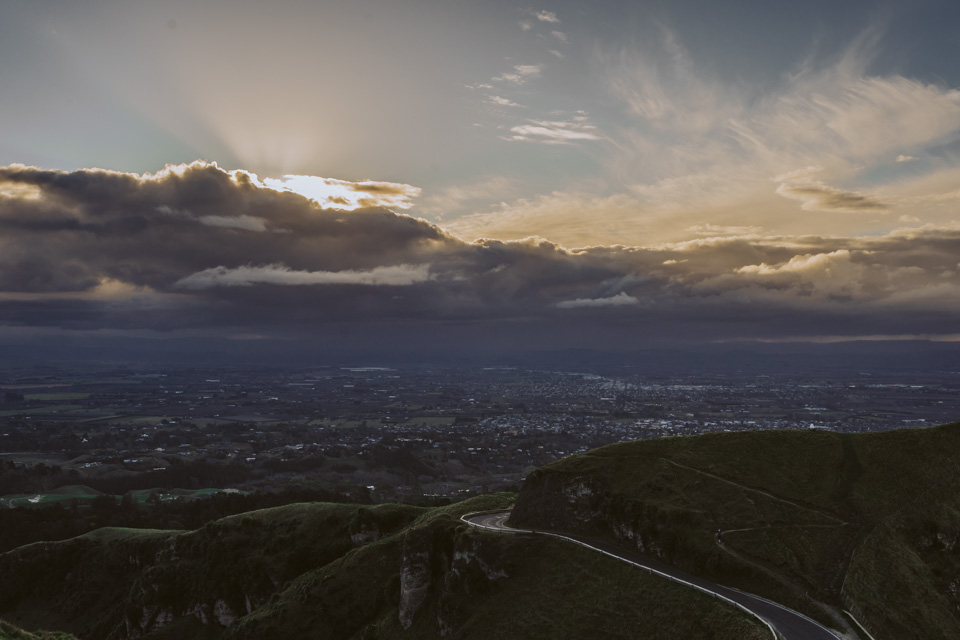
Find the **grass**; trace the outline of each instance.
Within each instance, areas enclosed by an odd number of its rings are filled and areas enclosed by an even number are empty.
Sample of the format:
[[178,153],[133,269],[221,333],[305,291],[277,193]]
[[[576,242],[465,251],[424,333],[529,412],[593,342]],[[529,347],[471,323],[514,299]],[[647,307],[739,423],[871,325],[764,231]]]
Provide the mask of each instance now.
[[8,623],[0,619],[0,640],[76,640],[75,637],[69,634],[58,632],[49,632],[43,631],[32,633]]
[[[572,545],[526,536],[499,535],[473,530],[458,519],[466,512],[509,508],[514,503],[516,524],[587,532],[657,556],[699,574],[765,595],[823,620],[827,615],[801,594],[853,610],[875,637],[914,639],[959,637],[960,515],[960,424],[932,429],[853,435],[818,432],[758,432],[661,439],[611,446],[561,461],[530,473],[519,496],[508,493],[481,496],[439,508],[386,505],[298,504],[230,516],[193,531],[101,530],[61,543],[37,543],[0,555],[0,614],[26,628],[57,626],[83,637],[107,637],[126,624],[137,625],[167,611],[174,621],[144,640],[178,637],[239,640],[268,637],[385,639],[390,638],[487,638],[690,637],[715,639],[765,637],[751,619],[702,596]],[[201,614],[211,620],[217,607],[238,616],[226,629],[196,622]],[[424,579],[419,601],[399,597],[405,576]],[[727,531],[723,543],[748,561],[723,551],[712,539],[717,526]],[[80,495],[84,486],[57,495]],[[402,610],[412,626],[400,624]]]
[[264,604],[284,584],[301,574],[332,563],[356,547],[350,536],[363,527],[378,527],[385,535],[406,525],[424,512],[423,508],[401,505],[382,505],[374,507],[309,502],[268,509],[228,517],[188,532],[106,528],[60,543],[33,543],[0,556],[0,608],[5,616],[30,627],[55,625],[84,637],[108,637],[118,628],[141,622],[144,611],[170,610],[176,618],[189,617],[186,612],[201,606],[211,616],[214,603],[221,600],[235,613],[245,613],[248,603]]
[[765,639],[770,635],[751,618],[701,593],[655,577],[633,567],[582,548],[554,540],[522,545],[508,539],[506,543],[524,554],[524,560],[511,580],[495,593],[483,610],[472,613],[458,636],[465,639],[506,638],[643,638],[650,640],[681,638],[720,638]]
[[[458,520],[463,513],[510,507],[517,495],[508,493],[481,496],[433,510],[396,504],[367,506],[309,503],[243,513],[207,524],[197,531],[159,531],[107,528],[62,543],[35,543],[0,556],[0,612],[25,627],[56,626],[85,637],[108,637],[130,624],[151,623],[161,611],[172,615],[170,624],[142,636],[147,640],[218,638],[237,640],[269,637],[394,639],[436,638],[443,628],[456,638],[661,638],[692,637],[722,640],[765,638],[765,631],[747,616],[699,593],[652,577],[647,573],[572,545],[538,537],[500,535],[477,531]],[[407,628],[400,623],[402,572],[420,567],[429,585]],[[217,607],[227,607],[240,617],[224,628],[212,622]],[[357,547],[350,535],[377,528],[381,538]]]
[[41,393],[25,394],[24,399],[28,401],[57,401],[80,400],[88,399],[91,393],[67,392],[62,393]]
[[13,508],[18,508],[38,506],[46,506],[58,503],[70,503],[73,499],[84,500],[91,500],[95,498],[97,494],[71,494],[46,493],[42,494],[17,494],[0,497],[4,504]]
[[777,588],[763,574],[720,557],[710,535],[718,528],[725,529],[724,543],[746,559],[781,576],[815,598],[832,605],[857,608],[868,628],[898,638],[960,637],[958,584],[960,540],[960,477],[955,468],[960,455],[960,423],[929,429],[916,429],[870,434],[840,434],[825,432],[736,432],[612,445],[541,468],[528,477],[513,517],[517,524],[578,530],[612,538],[622,544],[640,548],[696,572],[772,596]]
[[[405,531],[349,553],[336,564],[299,577],[267,605],[228,628],[226,637],[232,640],[272,637],[322,638],[337,637],[435,639],[443,630],[455,638],[639,638],[766,638],[768,633],[745,615],[699,593],[652,577],[647,573],[572,545],[543,538],[491,534],[470,529],[457,519],[466,512],[507,507],[514,498],[512,494],[496,494],[426,512]],[[399,620],[400,569],[419,559],[434,571],[431,590],[406,629]],[[488,579],[480,563],[496,577]]]

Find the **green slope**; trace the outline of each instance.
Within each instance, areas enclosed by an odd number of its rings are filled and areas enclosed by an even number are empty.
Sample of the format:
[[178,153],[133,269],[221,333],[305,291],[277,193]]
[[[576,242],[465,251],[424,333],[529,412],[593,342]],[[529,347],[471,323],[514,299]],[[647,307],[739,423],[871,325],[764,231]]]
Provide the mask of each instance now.
[[11,583],[0,584],[0,615],[24,627],[62,627],[82,638],[126,638],[141,633],[145,639],[380,638],[637,638],[661,639],[684,637],[724,640],[766,638],[765,631],[749,617],[710,598],[573,545],[537,537],[504,535],[478,531],[458,520],[465,512],[509,507],[515,495],[491,495],[436,509],[389,505],[373,507],[321,504],[301,504],[232,516],[190,532],[105,529],[69,541],[29,545],[0,556],[0,574],[13,576]]
[[15,626],[0,620],[0,640],[77,640],[74,636],[65,633],[40,631],[35,633],[28,632]]
[[[959,638],[960,536],[960,424],[930,429],[867,434],[839,434],[820,432],[763,432],[718,434],[687,438],[669,438],[609,446],[538,469],[527,478],[512,519],[515,524],[591,533],[660,557],[696,573],[771,596],[823,620],[831,620],[815,601],[853,610],[877,638]],[[713,533],[723,528],[726,551],[713,542]]]

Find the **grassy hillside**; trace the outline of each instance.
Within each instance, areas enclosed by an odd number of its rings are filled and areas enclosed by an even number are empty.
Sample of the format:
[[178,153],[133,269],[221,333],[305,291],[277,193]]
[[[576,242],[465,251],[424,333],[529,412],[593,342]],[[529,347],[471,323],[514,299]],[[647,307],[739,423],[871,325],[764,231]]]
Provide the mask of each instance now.
[[106,529],[64,542],[34,544],[0,555],[0,574],[13,579],[0,585],[0,615],[26,628],[53,627],[69,630],[81,638],[211,639],[314,638],[505,638],[712,638],[718,640],[765,638],[764,631],[752,619],[707,597],[572,545],[537,537],[500,535],[476,530],[458,520],[467,511],[504,508],[516,498],[512,495],[491,495],[435,509],[393,505],[363,507],[317,503],[293,505],[232,516],[190,532]]
[[83,638],[125,637],[160,629],[183,617],[224,624],[264,604],[283,584],[306,571],[327,565],[367,539],[397,531],[420,515],[423,509],[399,505],[363,506],[317,503],[290,505],[228,517],[191,532],[106,528],[64,542],[31,544],[0,555],[0,573],[5,577],[0,586],[0,615],[24,627],[54,627],[71,631]]
[[0,640],[77,640],[73,635],[60,632],[47,632],[43,631],[35,633],[28,632],[15,626],[0,620]]
[[[956,546],[960,535],[960,423],[931,429],[865,434],[838,434],[822,432],[749,432],[662,439],[609,446],[538,469],[526,481],[512,519],[519,526],[536,526],[592,533],[660,557],[702,575],[763,593],[829,622],[816,601],[852,609],[877,638],[960,638],[960,547]],[[724,530],[724,549],[712,542],[716,529]]]

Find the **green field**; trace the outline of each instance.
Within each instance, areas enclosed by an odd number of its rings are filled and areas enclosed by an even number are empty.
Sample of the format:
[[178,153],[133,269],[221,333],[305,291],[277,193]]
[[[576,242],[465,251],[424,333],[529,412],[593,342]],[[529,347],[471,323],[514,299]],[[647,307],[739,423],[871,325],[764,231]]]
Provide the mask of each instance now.
[[79,400],[87,399],[92,395],[88,393],[66,392],[61,393],[43,393],[27,394],[23,397],[28,401],[56,401]]

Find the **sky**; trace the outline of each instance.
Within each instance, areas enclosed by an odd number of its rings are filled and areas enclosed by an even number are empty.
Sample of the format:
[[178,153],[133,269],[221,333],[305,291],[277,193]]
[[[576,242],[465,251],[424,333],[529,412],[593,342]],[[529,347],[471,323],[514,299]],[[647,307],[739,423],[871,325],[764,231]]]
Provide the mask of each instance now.
[[409,0],[172,2],[0,0],[0,339],[55,335],[163,338],[219,336],[238,341],[292,340],[335,345],[446,345],[452,348],[608,349],[727,341],[960,340],[960,6],[956,2],[596,1],[533,3]]

